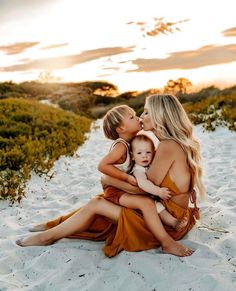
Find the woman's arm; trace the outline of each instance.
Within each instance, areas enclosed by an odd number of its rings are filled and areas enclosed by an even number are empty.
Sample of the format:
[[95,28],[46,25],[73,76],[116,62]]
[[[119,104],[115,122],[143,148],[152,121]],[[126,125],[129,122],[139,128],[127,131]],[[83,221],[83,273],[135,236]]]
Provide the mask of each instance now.
[[132,194],[149,194],[144,191],[136,186],[134,186],[128,183],[112,177],[106,175],[102,175],[101,180],[102,185],[109,185],[120,189],[124,191],[125,192]]

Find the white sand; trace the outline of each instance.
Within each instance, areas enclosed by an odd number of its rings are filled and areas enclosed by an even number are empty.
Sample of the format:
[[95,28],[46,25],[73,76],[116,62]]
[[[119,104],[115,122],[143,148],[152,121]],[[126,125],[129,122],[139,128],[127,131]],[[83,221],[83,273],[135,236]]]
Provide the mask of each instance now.
[[34,175],[28,184],[27,196],[20,205],[9,207],[6,201],[0,202],[0,215],[1,219],[0,232],[0,290],[80,290],[101,290],[105,291],[126,290],[132,291],[167,290],[197,290],[201,291],[214,290],[236,290],[236,208],[235,203],[236,183],[236,134],[221,128],[213,133],[202,133],[200,126],[196,127],[196,133],[201,141],[205,167],[205,182],[208,196],[208,200],[201,204],[202,219],[195,227],[181,242],[197,250],[192,256],[185,258],[179,258],[171,255],[161,254],[160,249],[133,253],[123,252],[111,259],[105,257],[101,250],[103,243],[79,240],[64,239],[51,246],[22,248],[15,245],[14,241],[23,234],[26,234],[29,226],[55,217],[85,203],[95,194],[101,192],[99,181],[100,175],[96,169],[96,165],[102,156],[108,151],[110,142],[105,142],[98,121],[87,141],[77,152],[77,156],[71,158],[63,157],[54,165],[54,177],[49,181],[43,177],[38,177]]

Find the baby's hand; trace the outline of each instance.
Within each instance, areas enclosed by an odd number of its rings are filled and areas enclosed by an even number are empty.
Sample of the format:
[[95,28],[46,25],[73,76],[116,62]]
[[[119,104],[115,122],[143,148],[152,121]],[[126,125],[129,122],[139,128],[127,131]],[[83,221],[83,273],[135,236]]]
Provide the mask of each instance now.
[[134,176],[130,175],[129,174],[126,181],[132,185],[135,186],[137,186],[137,182]]
[[164,200],[166,200],[170,199],[172,195],[171,194],[169,189],[165,187],[161,188],[160,189],[158,192],[158,196]]

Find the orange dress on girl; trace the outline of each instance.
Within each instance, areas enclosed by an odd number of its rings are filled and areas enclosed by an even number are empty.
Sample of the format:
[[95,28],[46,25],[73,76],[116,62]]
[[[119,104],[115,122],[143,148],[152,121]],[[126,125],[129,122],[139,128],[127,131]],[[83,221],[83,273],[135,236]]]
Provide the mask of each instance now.
[[[160,246],[159,242],[147,227],[141,213],[137,211],[123,207],[119,218],[117,222],[115,222],[103,216],[97,216],[87,231],[69,236],[71,238],[85,239],[98,241],[105,240],[105,245],[103,248],[105,255],[109,257],[113,257],[123,250],[130,251],[138,251],[152,249],[156,248]],[[196,192],[192,188],[191,191],[185,193],[181,193],[175,184],[171,179],[168,173],[159,187],[168,187],[173,196],[181,195],[186,198],[188,197],[193,204],[193,207],[189,207],[185,208],[176,203],[172,200],[168,200],[162,202],[168,212],[178,219],[187,218],[187,225],[180,230],[176,230],[168,226],[164,226],[166,230],[173,239],[178,240],[190,231],[196,222],[196,219],[199,219],[199,210],[196,204]],[[59,224],[68,218],[76,212],[80,210],[77,209],[65,216],[58,217],[57,219],[47,222],[47,229],[51,228]],[[113,188],[114,192],[118,190],[117,188]],[[99,197],[103,199],[103,193]],[[109,187],[110,191],[112,191],[112,187]]]

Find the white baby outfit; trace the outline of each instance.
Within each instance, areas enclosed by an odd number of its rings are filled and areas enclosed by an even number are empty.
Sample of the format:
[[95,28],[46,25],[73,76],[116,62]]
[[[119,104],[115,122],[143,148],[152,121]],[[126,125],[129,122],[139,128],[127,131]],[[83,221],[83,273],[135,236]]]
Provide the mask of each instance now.
[[[145,173],[146,176],[146,173],[149,167],[145,167],[135,164],[133,167],[132,171],[130,172],[134,174],[136,172],[134,171],[139,171]],[[157,201],[155,201],[156,207],[158,213],[162,212],[165,208],[161,202]]]

